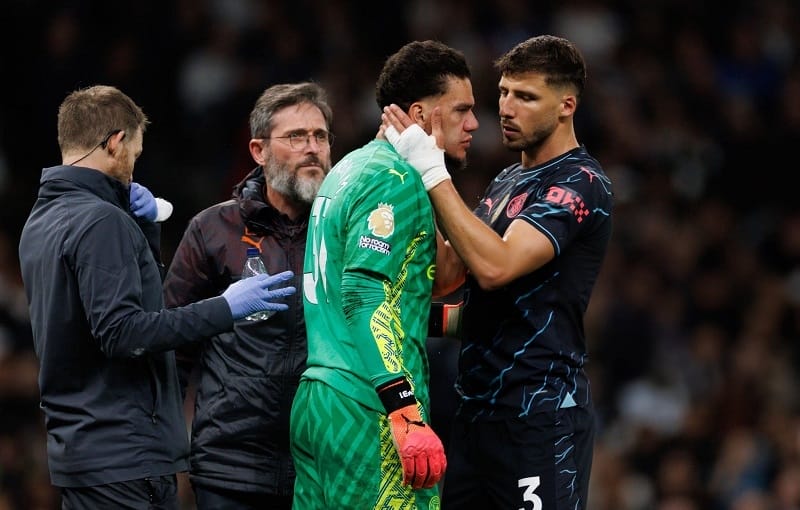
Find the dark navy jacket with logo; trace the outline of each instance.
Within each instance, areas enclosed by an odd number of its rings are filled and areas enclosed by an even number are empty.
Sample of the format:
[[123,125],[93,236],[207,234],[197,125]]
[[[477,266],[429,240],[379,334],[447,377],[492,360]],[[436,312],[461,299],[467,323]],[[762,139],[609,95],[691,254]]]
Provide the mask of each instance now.
[[90,486],[175,473],[187,469],[188,443],[173,349],[183,344],[203,340],[233,327],[230,309],[222,296],[207,300],[179,309],[163,310],[161,273],[144,233],[129,212],[129,187],[97,170],[80,167],[58,166],[43,170],[37,199],[22,231],[19,250],[22,275],[29,304],[36,353],[40,362],[40,405],[45,415],[49,468],[53,485],[65,487]]

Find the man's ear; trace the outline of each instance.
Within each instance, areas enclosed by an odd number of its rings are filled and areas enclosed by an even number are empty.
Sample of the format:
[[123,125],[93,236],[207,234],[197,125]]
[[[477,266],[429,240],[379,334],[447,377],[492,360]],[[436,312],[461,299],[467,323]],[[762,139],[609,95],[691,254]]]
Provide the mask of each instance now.
[[105,140],[101,144],[101,148],[107,150],[110,154],[114,154],[117,149],[117,147],[120,143],[125,137],[127,133],[123,130],[118,130],[109,134]]
[[267,143],[262,139],[251,139],[249,143],[249,150],[250,154],[253,159],[258,165],[262,166],[267,162],[263,155],[262,149],[263,145],[261,144]]
[[572,115],[575,113],[577,106],[577,99],[574,94],[564,95],[561,102],[560,115],[563,117],[567,117]]
[[415,102],[410,106],[408,114],[411,119],[417,124],[424,128],[425,128],[426,124],[426,120],[428,120],[423,103]]

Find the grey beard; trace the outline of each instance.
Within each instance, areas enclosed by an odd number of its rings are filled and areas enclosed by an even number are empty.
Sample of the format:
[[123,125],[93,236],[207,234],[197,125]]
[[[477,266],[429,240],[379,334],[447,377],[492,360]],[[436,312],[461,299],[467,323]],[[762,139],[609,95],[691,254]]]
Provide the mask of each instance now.
[[298,203],[310,204],[314,201],[322,182],[311,179],[303,179],[301,180],[284,165],[270,161],[265,168],[265,180],[268,186],[278,192],[285,196],[292,201]]

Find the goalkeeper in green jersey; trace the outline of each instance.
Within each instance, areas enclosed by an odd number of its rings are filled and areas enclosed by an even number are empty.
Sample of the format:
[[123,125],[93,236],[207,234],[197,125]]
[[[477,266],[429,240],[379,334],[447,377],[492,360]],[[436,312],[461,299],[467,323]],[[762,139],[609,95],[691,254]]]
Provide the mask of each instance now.
[[[379,134],[378,138],[345,156],[328,174],[311,209],[304,267],[304,305],[308,336],[308,367],[304,372],[292,407],[291,424],[292,453],[297,470],[293,509],[346,508],[438,509],[440,503],[436,485],[444,474],[446,463],[443,445],[429,425],[429,370],[425,345],[435,269],[436,235],[433,213],[422,179]],[[436,41],[417,41],[407,44],[387,59],[375,88],[378,107],[399,104],[413,120],[430,134],[433,109],[438,108],[442,115],[447,160],[462,167],[477,123],[469,69],[461,53]]]

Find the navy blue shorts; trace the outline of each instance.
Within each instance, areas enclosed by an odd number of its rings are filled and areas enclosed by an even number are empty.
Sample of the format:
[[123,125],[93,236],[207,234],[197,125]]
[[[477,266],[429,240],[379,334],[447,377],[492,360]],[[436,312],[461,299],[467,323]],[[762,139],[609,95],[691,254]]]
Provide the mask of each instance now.
[[502,420],[474,422],[460,414],[455,417],[447,451],[448,464],[443,487],[442,510],[467,508],[530,510],[582,510],[588,508],[587,499],[592,459],[595,425],[594,413],[589,409],[573,407],[550,413],[539,413],[523,418],[514,417]]

